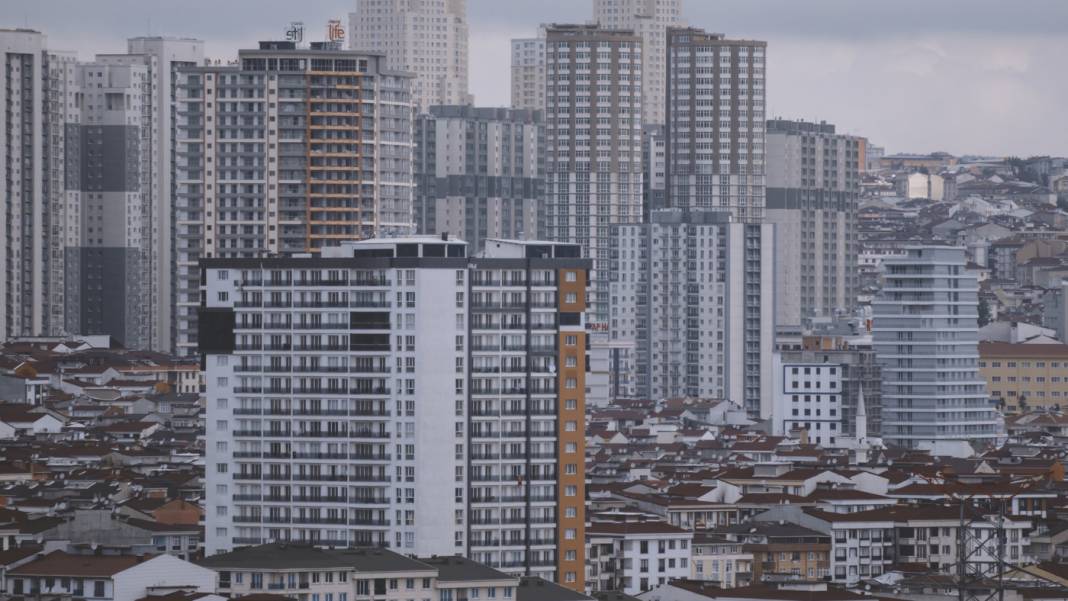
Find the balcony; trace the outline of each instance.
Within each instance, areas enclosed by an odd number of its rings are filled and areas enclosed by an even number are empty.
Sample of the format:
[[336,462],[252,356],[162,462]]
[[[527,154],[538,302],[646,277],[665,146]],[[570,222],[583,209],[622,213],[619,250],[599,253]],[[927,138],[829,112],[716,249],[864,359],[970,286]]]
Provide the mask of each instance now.
[[353,474],[349,476],[348,481],[359,483],[388,483],[392,481],[390,476],[386,475],[362,474]]
[[348,458],[348,454],[343,453],[311,452],[293,452],[293,459],[320,459],[343,460]]
[[364,526],[378,526],[385,527],[390,525],[389,520],[385,519],[355,518],[349,518],[349,525]]

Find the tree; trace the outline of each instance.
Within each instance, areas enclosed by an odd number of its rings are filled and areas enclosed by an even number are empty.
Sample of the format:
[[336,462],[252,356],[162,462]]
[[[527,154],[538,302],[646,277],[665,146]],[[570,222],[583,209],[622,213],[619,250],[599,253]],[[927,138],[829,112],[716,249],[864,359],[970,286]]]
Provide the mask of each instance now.
[[980,298],[978,306],[978,324],[980,328],[989,324],[991,320],[991,312],[989,302],[986,298]]

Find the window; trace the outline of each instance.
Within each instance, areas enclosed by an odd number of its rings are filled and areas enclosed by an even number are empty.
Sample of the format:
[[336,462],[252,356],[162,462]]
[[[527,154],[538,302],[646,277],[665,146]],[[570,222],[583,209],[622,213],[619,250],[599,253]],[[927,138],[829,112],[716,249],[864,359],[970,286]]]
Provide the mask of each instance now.
[[577,282],[577,273],[574,271],[565,271],[565,282]]
[[95,580],[94,583],[94,597],[105,597],[105,581],[101,580]]

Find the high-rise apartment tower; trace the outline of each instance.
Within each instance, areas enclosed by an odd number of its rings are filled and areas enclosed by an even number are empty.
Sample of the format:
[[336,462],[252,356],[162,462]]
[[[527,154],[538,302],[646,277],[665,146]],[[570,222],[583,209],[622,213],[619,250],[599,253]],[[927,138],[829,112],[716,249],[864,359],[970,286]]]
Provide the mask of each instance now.
[[510,572],[545,576],[582,591],[584,576],[584,391],[586,370],[585,293],[588,264],[577,245],[489,240],[482,256],[468,257],[466,243],[438,236],[348,242],[305,257],[204,259],[204,277],[200,351],[204,357],[208,404],[207,553],[268,541],[299,541],[326,546],[383,545],[411,554],[463,555]]
[[468,89],[468,29],[466,11],[466,0],[356,0],[356,10],[349,14],[349,45],[354,50],[384,54],[386,69],[413,73],[412,96],[418,112],[426,112],[433,105],[473,104]]
[[183,70],[178,81],[177,264],[178,351],[186,355],[196,349],[196,310],[200,303],[200,275],[196,262],[202,257],[244,258],[298,252],[318,252],[341,241],[412,233],[413,172],[412,109],[409,75],[387,70],[381,55],[341,50],[327,43],[313,43],[311,49],[296,48],[292,42],[263,42],[259,49],[239,51],[239,65],[201,67]]
[[666,121],[665,104],[667,28],[686,26],[682,15],[682,0],[594,0],[593,15],[596,22],[606,28],[631,30],[642,38],[644,63],[642,76],[643,120],[646,125],[663,125]]
[[668,29],[666,88],[666,120],[667,202],[670,207],[683,209],[694,208],[729,210],[736,221],[759,222],[763,218],[765,175],[764,141],[765,121],[765,60],[766,42],[730,39],[698,29]]
[[978,370],[977,281],[974,273],[966,269],[965,250],[957,247],[920,246],[907,248],[904,256],[886,258],[883,263],[885,284],[873,301],[873,346],[882,371],[882,437],[888,443],[913,449],[924,442],[962,440],[982,445],[993,444],[998,436],[998,422],[983,379]]

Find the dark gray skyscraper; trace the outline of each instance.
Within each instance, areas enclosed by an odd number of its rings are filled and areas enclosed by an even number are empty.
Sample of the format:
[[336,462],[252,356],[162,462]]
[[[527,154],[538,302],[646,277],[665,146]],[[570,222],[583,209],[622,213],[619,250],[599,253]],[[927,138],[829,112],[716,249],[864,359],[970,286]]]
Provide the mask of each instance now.
[[77,67],[77,119],[67,124],[67,198],[78,205],[77,239],[65,247],[65,258],[67,270],[66,327],[68,332],[86,334],[109,334],[128,348],[150,348],[151,304],[149,300],[149,280],[151,253],[150,193],[152,150],[152,90],[149,66],[127,55],[102,56]]
[[673,28],[668,30],[667,59],[667,114],[666,125],[667,194],[669,206],[677,208],[721,208],[730,211],[737,221],[756,222],[762,219],[764,203],[765,41],[733,40],[695,28]]
[[640,222],[642,214],[642,153],[641,149],[642,99],[641,87],[643,62],[641,38],[629,30],[606,29],[591,25],[550,25],[546,32],[546,160],[548,209],[547,226],[549,239],[581,244],[586,255],[593,260],[590,321],[595,331],[607,332],[609,317],[610,226]]

